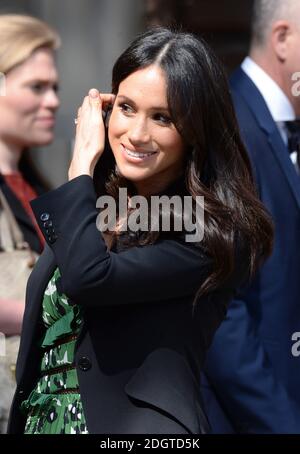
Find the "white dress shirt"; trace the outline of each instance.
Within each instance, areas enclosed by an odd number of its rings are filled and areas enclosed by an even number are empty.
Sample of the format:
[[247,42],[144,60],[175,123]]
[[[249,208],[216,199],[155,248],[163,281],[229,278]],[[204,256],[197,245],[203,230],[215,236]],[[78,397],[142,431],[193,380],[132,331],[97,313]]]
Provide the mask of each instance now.
[[[243,70],[254,83],[264,99],[271,114],[278,127],[280,133],[286,146],[288,141],[287,130],[285,125],[285,121],[292,121],[296,119],[296,115],[291,102],[276,82],[258,65],[249,57],[246,57],[240,66]],[[297,153],[295,152],[290,154],[291,159],[297,169]]]

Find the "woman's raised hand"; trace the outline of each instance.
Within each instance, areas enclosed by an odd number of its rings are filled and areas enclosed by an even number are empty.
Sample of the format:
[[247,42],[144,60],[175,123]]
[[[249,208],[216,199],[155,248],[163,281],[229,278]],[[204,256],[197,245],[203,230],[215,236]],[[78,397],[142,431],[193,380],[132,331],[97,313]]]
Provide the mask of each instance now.
[[69,180],[81,175],[86,174],[93,176],[94,168],[104,149],[105,137],[105,129],[102,114],[102,110],[105,110],[109,104],[113,104],[116,95],[100,93],[97,89],[91,89],[88,96],[85,97],[81,106],[78,110],[78,117],[76,121],[76,132],[73,156],[69,169]]

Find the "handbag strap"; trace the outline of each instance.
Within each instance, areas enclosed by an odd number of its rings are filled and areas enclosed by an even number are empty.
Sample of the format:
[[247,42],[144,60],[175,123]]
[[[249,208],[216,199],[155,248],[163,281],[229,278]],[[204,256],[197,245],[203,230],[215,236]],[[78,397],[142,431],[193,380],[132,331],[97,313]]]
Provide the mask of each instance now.
[[[7,241],[4,242],[10,243],[8,246],[8,249],[11,249],[11,245],[12,243],[14,249],[28,249],[29,247],[28,243],[25,242],[23,234],[10,207],[4,195],[2,190],[0,188],[0,212],[2,209],[2,215],[4,215],[7,226],[8,227],[5,232],[6,237]],[[6,244],[1,245],[5,250]],[[0,235],[3,234],[3,232],[0,232]],[[0,225],[2,229],[4,228]],[[10,235],[10,238],[7,236]],[[9,230],[9,232],[6,231]]]

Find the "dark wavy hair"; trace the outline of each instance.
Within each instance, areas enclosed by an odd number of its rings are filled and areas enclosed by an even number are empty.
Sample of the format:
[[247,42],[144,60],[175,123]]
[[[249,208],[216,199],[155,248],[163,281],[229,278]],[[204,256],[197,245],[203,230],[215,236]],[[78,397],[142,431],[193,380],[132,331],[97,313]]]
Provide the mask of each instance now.
[[[210,273],[198,291],[198,296],[229,284],[243,262],[247,277],[255,272],[256,268],[272,251],[273,228],[271,221],[256,193],[249,158],[241,140],[224,69],[212,51],[202,39],[190,34],[159,27],[149,30],[136,38],[127,50],[119,57],[114,66],[112,77],[112,93],[117,94],[120,83],[137,70],[156,64],[164,71],[167,83],[167,98],[172,121],[187,145],[186,163],[184,171],[184,182],[186,190],[194,199],[198,196],[204,196],[205,204],[204,225],[204,238],[199,245],[212,260],[213,265]],[[99,194],[104,192],[117,197],[119,187],[127,187],[130,191],[134,191],[131,182],[127,181],[116,172],[114,159],[108,144],[95,170],[94,181]],[[148,231],[143,237],[143,244],[152,244],[159,239],[161,233]],[[141,244],[141,239],[137,237],[133,244]]]

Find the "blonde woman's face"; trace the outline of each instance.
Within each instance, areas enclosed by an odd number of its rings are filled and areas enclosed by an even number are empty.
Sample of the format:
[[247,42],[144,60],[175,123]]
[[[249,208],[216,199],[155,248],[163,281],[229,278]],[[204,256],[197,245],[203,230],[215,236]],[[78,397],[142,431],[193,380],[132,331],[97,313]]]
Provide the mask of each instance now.
[[109,142],[115,158],[119,172],[135,185],[139,194],[148,195],[162,190],[183,172],[186,148],[180,135],[171,120],[168,106],[166,78],[162,69],[154,65],[134,72],[121,82],[109,122]]
[[59,100],[57,95],[58,77],[52,51],[48,49],[38,49],[23,63],[9,71],[6,77],[6,92],[5,96],[0,97],[0,140],[19,146],[23,147],[44,145],[48,144],[52,141],[54,136],[55,114],[59,106]]

